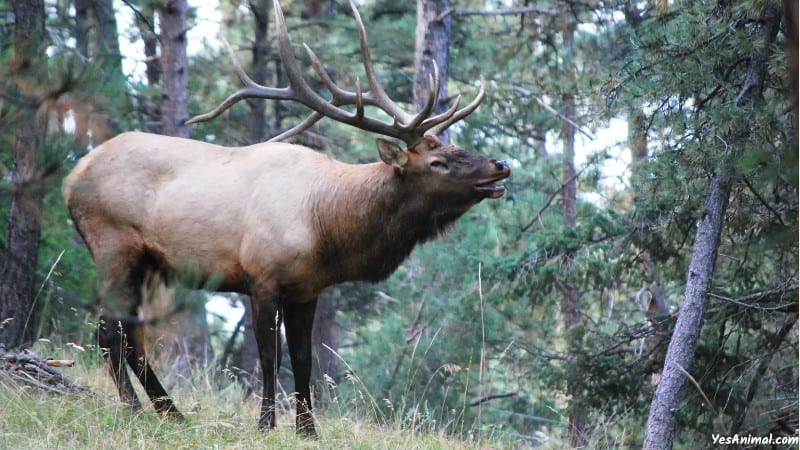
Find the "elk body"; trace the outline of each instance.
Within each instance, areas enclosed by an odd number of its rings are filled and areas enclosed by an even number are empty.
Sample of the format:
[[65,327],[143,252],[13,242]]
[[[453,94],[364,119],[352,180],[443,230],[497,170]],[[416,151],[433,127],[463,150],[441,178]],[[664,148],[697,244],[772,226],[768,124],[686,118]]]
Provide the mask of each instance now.
[[[506,188],[495,183],[511,174],[507,164],[440,143],[434,135],[477,108],[483,92],[469,106],[432,116],[433,96],[424,111],[410,116],[389,100],[372,75],[364,30],[355,7],[351,5],[358,23],[369,91],[348,92],[333,84],[309,49],[315,69],[334,97],[329,103],[314,93],[299,74],[278,3],[274,3],[281,55],[291,86],[279,89],[255,85],[245,74],[231,52],[235,69],[246,86],[214,111],[195,120],[211,119],[238,101],[251,96],[301,101],[317,112],[287,134],[298,133],[324,116],[407,142],[406,148],[378,138],[379,163],[348,165],[301,146],[271,142],[234,149],[191,140],[135,132],[118,135],[84,156],[64,182],[63,193],[72,218],[95,260],[103,283],[99,303],[102,314],[97,337],[122,400],[136,406],[140,405],[125,367],[127,362],[159,412],[181,416],[147,362],[143,349],[141,321],[136,320],[137,310],[152,286],[180,281],[217,290],[241,293],[250,296],[264,384],[259,425],[263,428],[275,427],[275,375],[281,359],[279,326],[284,325],[295,381],[298,431],[314,433],[309,386],[311,367],[311,331],[318,293],[332,284],[353,280],[377,281],[390,275],[418,243],[431,239],[482,199],[502,197]],[[390,123],[364,116],[364,104],[379,107],[395,119]],[[355,105],[353,113],[340,109],[339,105]]]

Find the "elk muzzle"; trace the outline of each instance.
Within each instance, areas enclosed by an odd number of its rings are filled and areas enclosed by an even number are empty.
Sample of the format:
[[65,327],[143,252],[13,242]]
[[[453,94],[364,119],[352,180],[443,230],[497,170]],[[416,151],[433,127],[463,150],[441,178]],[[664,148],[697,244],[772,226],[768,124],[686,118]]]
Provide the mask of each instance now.
[[475,189],[485,198],[489,198],[496,199],[501,197],[505,194],[506,190],[505,186],[496,183],[497,182],[510,176],[511,172],[510,166],[506,161],[491,159],[490,162],[493,166],[493,168],[496,173],[488,178],[479,180],[479,182],[475,184]]

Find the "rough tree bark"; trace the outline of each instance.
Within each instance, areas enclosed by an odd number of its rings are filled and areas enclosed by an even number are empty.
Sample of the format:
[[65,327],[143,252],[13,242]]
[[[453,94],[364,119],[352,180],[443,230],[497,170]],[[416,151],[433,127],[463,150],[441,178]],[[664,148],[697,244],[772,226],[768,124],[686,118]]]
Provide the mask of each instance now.
[[189,128],[184,122],[189,118],[188,109],[188,67],[186,34],[188,29],[188,7],[187,0],[164,0],[159,11],[161,43],[162,99],[162,134],[181,137],[189,137],[190,133]]
[[154,22],[155,12],[152,5],[145,5],[145,7],[141,12],[144,18],[137,18],[137,23],[143,40],[145,59],[145,72],[148,86],[155,87],[160,83],[161,73],[161,64],[160,59],[157,53],[158,47],[158,38],[153,27]]
[[91,4],[91,0],[75,0],[74,2],[76,29],[75,35],[76,43],[76,48],[79,54],[85,57],[89,54],[89,32],[91,25],[90,18]]
[[[435,108],[436,114],[445,111],[448,105],[447,92],[447,85],[449,73],[449,49],[451,30],[451,21],[450,14],[445,14],[451,7],[451,0],[417,0],[417,24],[416,33],[414,90],[413,95],[415,108],[417,112],[423,108],[430,94],[432,87],[429,83],[429,78],[433,73],[433,63],[437,65],[440,77],[439,100]],[[438,136],[443,143],[449,143],[449,133],[445,131]]]
[[121,63],[122,59],[119,44],[117,24],[112,0],[89,0],[89,5],[94,24],[97,28],[96,36],[94,40],[95,48],[93,52],[97,63],[103,68],[104,84],[111,82],[114,83],[120,83],[124,82],[124,77]]
[[643,448],[648,449],[665,449],[672,448],[675,429],[675,418],[681,398],[681,390],[686,379],[685,371],[688,371],[693,360],[696,342],[700,333],[705,306],[705,300],[709,290],[731,187],[731,178],[727,175],[719,175],[713,177],[710,183],[702,218],[698,226],[690,264],[687,274],[685,296],[668,349],[661,378],[654,394],[649,414]]
[[[135,16],[137,28],[142,39],[143,45],[146,78],[149,89],[154,92],[159,89],[161,76],[161,62],[158,53],[159,38],[154,25],[158,3],[150,2],[145,2],[139,6]],[[145,131],[152,133],[161,133],[161,119],[160,102],[153,101],[146,95],[140,95],[138,102],[138,110],[146,118],[144,124]],[[84,2],[88,0],[79,0]]]
[[[694,358],[695,347],[702,328],[706,300],[711,284],[725,215],[733,182],[733,178],[728,168],[722,166],[710,181],[703,212],[698,225],[690,263],[687,273],[684,299],[667,352],[661,378],[652,400],[643,445],[644,449],[672,449],[676,428],[676,417],[682,397],[682,389]],[[767,3],[760,23],[762,35],[761,42],[756,42],[741,92],[737,99],[737,106],[751,107],[761,99],[768,60],[771,55],[772,44],[776,38],[782,17],[781,1],[773,0]],[[728,141],[733,151],[745,144],[750,132],[746,121],[739,121]]]
[[[250,75],[254,82],[262,85],[266,84],[270,42],[268,38],[269,12],[268,2],[264,0],[249,0],[248,5],[254,19],[254,38],[252,46],[252,63]],[[265,99],[248,99],[247,104],[250,109],[250,144],[254,144],[265,140],[266,132],[266,116],[265,112],[266,104]]]
[[11,169],[10,203],[3,259],[0,269],[0,345],[10,348],[18,347],[30,341],[35,318],[34,313],[35,283],[43,208],[43,194],[39,169],[39,148],[45,132],[45,125],[41,115],[36,115],[39,103],[35,92],[28,92],[32,88],[36,89],[36,82],[31,87],[31,80],[38,80],[42,75],[41,61],[37,56],[45,54],[42,48],[45,42],[44,7],[42,0],[13,1],[13,8],[15,20],[13,58],[9,69],[12,79],[10,87],[22,100],[17,106],[25,126],[17,127],[12,147],[13,165]]
[[65,104],[63,109],[68,109],[73,113],[75,126],[75,139],[81,147],[104,142],[116,134],[113,119],[113,108],[108,108],[109,104],[118,104],[127,100],[125,77],[122,68],[122,61],[118,37],[118,29],[112,0],[78,0],[74,3],[77,29],[75,33],[76,45],[79,52],[89,64],[100,68],[98,82],[103,86],[99,90],[104,93],[104,101],[98,101],[94,98],[71,100],[65,95],[58,100]]

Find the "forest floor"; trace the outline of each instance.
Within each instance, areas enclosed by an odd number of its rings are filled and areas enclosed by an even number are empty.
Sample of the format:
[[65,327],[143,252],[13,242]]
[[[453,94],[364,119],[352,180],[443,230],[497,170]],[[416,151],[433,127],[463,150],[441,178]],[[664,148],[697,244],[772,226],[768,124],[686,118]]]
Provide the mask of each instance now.
[[[89,348],[85,353],[75,350],[73,367],[50,367],[43,358],[35,356],[47,351],[38,347],[33,353],[19,353],[1,352],[0,362],[0,449],[86,448],[97,449],[141,448],[200,449],[236,449],[263,448],[286,449],[306,448],[313,449],[353,448],[360,449],[429,449],[512,448],[520,444],[493,441],[467,442],[430,429],[414,431],[392,424],[378,424],[371,419],[368,409],[347,411],[344,415],[328,412],[316,418],[319,438],[310,439],[294,435],[293,414],[288,411],[280,413],[278,428],[265,434],[256,427],[259,401],[252,396],[245,400],[239,383],[231,383],[220,389],[219,384],[208,379],[166,383],[176,402],[186,417],[186,422],[177,422],[157,415],[148,403],[141,411],[134,411],[122,404],[102,361]],[[69,364],[70,360],[65,359],[51,364]],[[147,399],[137,385],[140,398]]]

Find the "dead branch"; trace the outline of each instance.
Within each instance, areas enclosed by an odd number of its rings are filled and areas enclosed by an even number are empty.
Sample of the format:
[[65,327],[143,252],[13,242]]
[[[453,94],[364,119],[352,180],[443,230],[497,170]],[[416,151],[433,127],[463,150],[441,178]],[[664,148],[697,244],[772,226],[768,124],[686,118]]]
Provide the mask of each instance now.
[[57,360],[41,358],[26,352],[11,352],[0,348],[0,378],[7,378],[23,385],[31,386],[45,391],[63,394],[91,394],[91,390],[85,387],[76,384],[60,371],[53,368],[52,365],[62,366],[71,366],[75,362],[70,360]]
[[497,399],[512,397],[517,395],[517,392],[507,392],[509,393],[491,394],[480,399],[470,403],[469,406],[472,407],[477,406],[489,401]]
[[[777,311],[797,313],[798,282],[791,280],[782,285],[770,290],[748,294],[738,298],[734,298],[710,292],[707,296],[744,307],[751,308],[763,311]],[[768,301],[781,301],[785,303],[777,305],[765,306],[761,306],[762,303]]]

